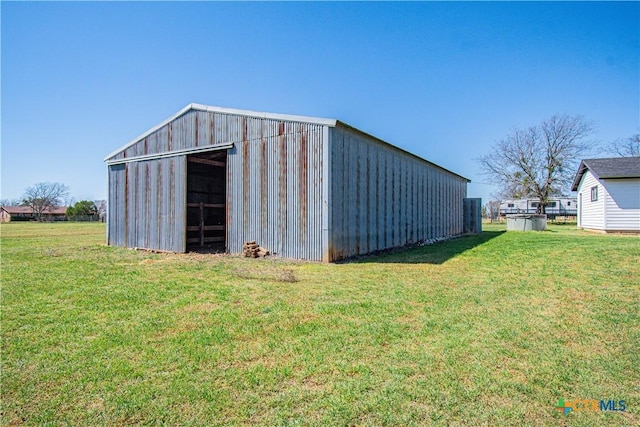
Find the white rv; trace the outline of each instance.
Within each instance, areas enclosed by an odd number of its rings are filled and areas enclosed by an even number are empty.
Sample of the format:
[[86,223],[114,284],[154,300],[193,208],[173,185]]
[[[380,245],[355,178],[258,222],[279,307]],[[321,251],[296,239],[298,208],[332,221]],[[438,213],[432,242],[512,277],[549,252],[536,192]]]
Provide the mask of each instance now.
[[[577,216],[577,197],[561,197],[551,199],[548,201],[545,207],[545,211],[549,219],[555,219],[556,216]],[[499,215],[504,216],[512,214],[533,214],[537,213],[539,203],[539,199],[512,199],[502,201],[499,208]]]

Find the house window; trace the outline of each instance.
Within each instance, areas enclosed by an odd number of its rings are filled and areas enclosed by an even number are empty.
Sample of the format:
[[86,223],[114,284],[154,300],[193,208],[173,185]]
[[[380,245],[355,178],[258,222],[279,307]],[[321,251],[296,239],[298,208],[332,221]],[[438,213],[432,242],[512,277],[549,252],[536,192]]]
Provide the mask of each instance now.
[[598,187],[596,186],[592,187],[591,188],[591,201],[593,202],[598,200]]
[[513,208],[515,205],[513,203],[509,203],[508,206],[509,208]]
[[567,204],[567,206],[571,206],[571,201],[568,201]]

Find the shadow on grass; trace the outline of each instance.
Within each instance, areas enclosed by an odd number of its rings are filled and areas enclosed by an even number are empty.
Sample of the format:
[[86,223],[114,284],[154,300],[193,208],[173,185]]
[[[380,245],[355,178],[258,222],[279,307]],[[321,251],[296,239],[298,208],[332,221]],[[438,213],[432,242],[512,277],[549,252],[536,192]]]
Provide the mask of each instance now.
[[465,236],[424,246],[417,246],[391,249],[363,256],[346,259],[337,263],[393,263],[416,264],[422,263],[433,264],[441,264],[472,248],[479,246],[506,232],[504,231],[484,231],[481,235],[475,235]]

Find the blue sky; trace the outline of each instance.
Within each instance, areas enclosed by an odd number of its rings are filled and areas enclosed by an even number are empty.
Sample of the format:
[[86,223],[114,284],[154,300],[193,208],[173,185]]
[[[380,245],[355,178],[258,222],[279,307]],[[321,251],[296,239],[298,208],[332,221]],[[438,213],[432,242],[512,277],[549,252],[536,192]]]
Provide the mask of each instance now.
[[476,159],[514,128],[533,125],[556,113],[582,114],[597,125],[596,139],[604,143],[640,132],[640,6],[639,2],[437,3],[226,3],[204,2],[170,3],[19,3],[1,2],[2,146],[1,199],[19,198],[27,187],[37,182],[55,181],[67,184],[75,200],[107,198],[105,156],[192,102],[225,107],[339,119],[473,180],[467,195],[487,199],[493,189],[478,172]]

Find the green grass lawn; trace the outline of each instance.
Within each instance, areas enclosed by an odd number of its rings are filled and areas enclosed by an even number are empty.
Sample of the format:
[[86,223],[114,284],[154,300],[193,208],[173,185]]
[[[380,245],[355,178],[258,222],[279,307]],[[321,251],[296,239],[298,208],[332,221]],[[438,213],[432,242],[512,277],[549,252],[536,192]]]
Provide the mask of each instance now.
[[[504,225],[485,225],[485,234],[339,264],[323,264],[202,254],[158,254],[104,246],[104,225],[13,223],[1,225],[2,285],[1,321],[2,335],[2,425],[482,425],[637,425],[640,421],[640,238],[593,234],[576,230],[574,225],[553,225],[545,233],[504,233]],[[626,400],[626,412],[572,412],[565,416],[555,409],[559,399]]]

